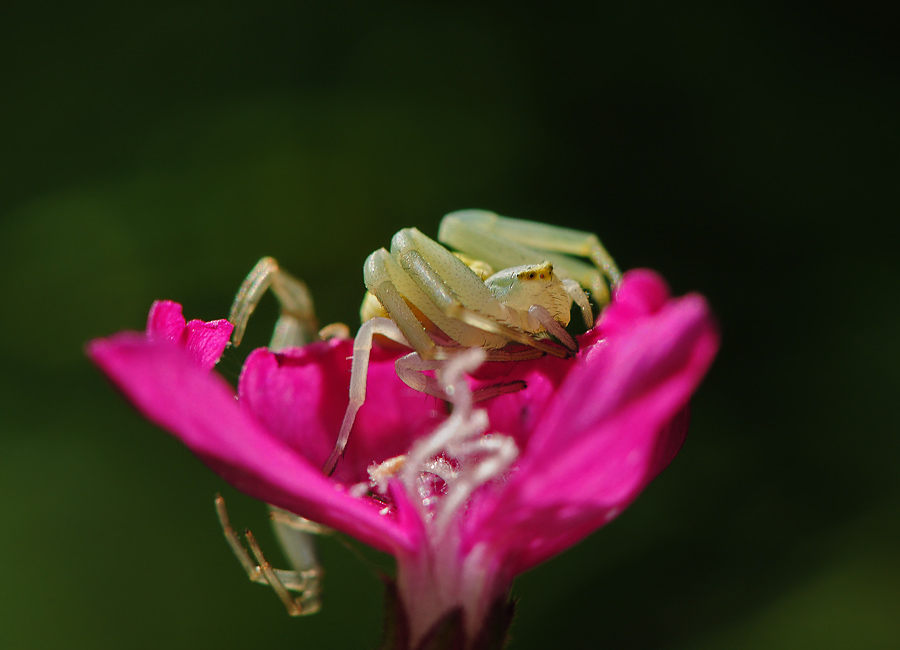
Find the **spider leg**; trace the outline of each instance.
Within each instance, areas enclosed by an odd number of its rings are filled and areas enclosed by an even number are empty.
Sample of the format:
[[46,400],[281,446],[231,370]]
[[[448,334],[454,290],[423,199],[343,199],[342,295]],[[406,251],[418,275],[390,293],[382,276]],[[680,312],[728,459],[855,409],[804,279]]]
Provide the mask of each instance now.
[[[439,399],[446,400],[447,396],[444,386],[438,378],[423,374],[426,370],[433,370],[440,374],[447,361],[429,360],[422,359],[414,352],[397,360],[395,367],[399,378],[416,391],[428,394]],[[473,391],[472,396],[473,402],[478,402],[493,398],[497,396],[522,390],[526,387],[526,382],[519,380],[500,382],[481,387]],[[493,360],[510,361],[507,357],[497,356]],[[503,351],[494,351],[501,355]]]
[[566,356],[564,351],[527,333],[500,323],[509,317],[510,310],[498,301],[480,278],[454,255],[414,228],[399,231],[392,240],[392,257],[385,261],[385,266],[395,284],[404,283],[401,292],[426,314],[442,331],[465,347],[501,348],[510,342],[521,343],[555,356]]
[[365,401],[367,375],[374,334],[380,334],[409,347],[409,343],[401,330],[395,322],[386,318],[374,318],[362,324],[354,340],[349,393],[349,401],[334,449],[324,465],[324,474],[331,476],[339,459],[343,454],[347,444],[352,426],[359,409]]
[[[462,210],[444,216],[439,229],[438,240],[468,255],[484,261],[498,269],[533,263],[537,260],[549,259],[560,277],[570,278],[590,288],[599,305],[606,305],[610,299],[608,285],[616,286],[621,279],[621,272],[596,235],[588,232],[500,216],[492,212],[480,210]],[[593,264],[584,263],[576,257],[587,257]]]
[[[354,340],[348,404],[334,448],[323,468],[325,475],[331,475],[346,447],[357,412],[365,401],[367,374],[374,334],[380,334],[413,349],[420,358],[432,360],[445,358],[446,349],[437,345],[417,318],[393,283],[391,269],[398,266],[384,248],[371,253],[364,266],[364,277],[367,288],[379,301],[391,318],[378,317],[365,321],[360,328]],[[405,376],[414,382],[418,380],[406,372]],[[397,278],[409,278],[400,270]],[[416,286],[410,282],[411,290]]]
[[303,345],[315,339],[318,329],[310,293],[305,283],[281,269],[276,260],[270,257],[264,257],[254,267],[243,282],[233,302],[228,320],[234,325],[232,340],[235,346],[240,345],[249,319],[267,289],[271,289],[281,305],[281,314],[276,324],[274,333],[269,347],[276,351],[289,347]]
[[516,380],[507,382],[500,382],[482,387],[475,390],[472,394],[472,398],[473,402],[481,402],[502,395],[517,392],[526,388],[527,386],[526,382],[521,380]]
[[[372,253],[367,260],[364,267],[364,278],[367,289],[376,297],[404,337],[407,345],[417,352],[423,358],[436,358],[438,354],[437,346],[423,325],[410,308],[404,296],[417,306],[424,295],[386,251],[382,248]],[[430,319],[433,314],[425,312]]]
[[580,309],[586,328],[591,329],[594,325],[594,319],[592,309],[585,293],[580,284],[573,280],[567,278],[562,280],[563,285],[573,302],[577,304]]
[[282,509],[270,505],[270,518],[273,529],[280,544],[291,565],[295,570],[305,574],[311,571],[321,574],[322,571],[318,561],[314,536],[329,535],[334,531],[326,527]]
[[407,385],[418,392],[422,392],[440,399],[446,399],[446,395],[443,387],[437,378],[423,374],[428,370],[439,371],[445,362],[434,359],[423,359],[415,351],[398,359],[395,363],[395,367],[398,377]]
[[[291,616],[309,615],[318,611],[321,606],[318,591],[318,576],[304,576],[298,573],[274,569],[264,556],[252,532],[247,529],[245,536],[249,547],[259,565],[257,567],[265,579],[282,601]],[[296,598],[290,595],[289,590],[300,591],[302,596]]]
[[[248,530],[245,534],[253,559],[229,522],[223,498],[219,495],[216,499],[216,508],[226,539],[251,581],[271,586],[292,616],[313,614],[320,610],[320,580],[323,572],[316,556],[313,535],[325,528],[313,528],[313,523],[271,506],[274,531],[294,570],[274,569],[265,558],[254,537]],[[282,308],[269,345],[270,349],[277,352],[289,347],[298,347],[315,340],[318,327],[309,290],[304,283],[281,269],[272,257],[264,257],[256,265],[244,281],[236,296],[228,320],[234,324],[233,345],[240,345],[249,319],[267,289],[272,290]],[[334,324],[323,330],[323,335],[345,336],[346,325]],[[302,529],[296,522],[305,522],[310,526]],[[289,591],[300,592],[298,597],[291,596]]]
[[282,509],[274,506],[270,506],[270,518],[274,524],[284,528],[297,531],[321,536],[333,534],[333,530],[321,524],[299,516]]
[[[245,536],[253,558],[249,554],[230,523],[222,496],[217,496],[215,500],[216,510],[226,538],[229,544],[251,581],[271,586],[282,601],[291,616],[300,616],[316,613],[320,608],[320,582],[322,571],[317,562],[307,569],[290,571],[274,569],[265,558],[251,531],[246,531]],[[299,597],[291,596],[290,591],[299,592]]]
[[[458,307],[450,311],[454,316],[464,323],[481,329],[486,332],[496,333],[504,336],[512,342],[523,343],[541,352],[561,358],[566,358],[570,356],[571,347],[561,348],[531,335],[509,327],[463,307]],[[560,330],[565,331],[556,323]],[[555,328],[551,333],[556,334]],[[551,317],[554,323],[557,322]]]

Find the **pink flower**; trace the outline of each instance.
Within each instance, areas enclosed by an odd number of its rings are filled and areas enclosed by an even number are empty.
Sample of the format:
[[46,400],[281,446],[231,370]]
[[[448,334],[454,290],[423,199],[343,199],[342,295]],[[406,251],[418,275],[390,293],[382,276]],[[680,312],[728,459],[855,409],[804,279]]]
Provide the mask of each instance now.
[[459,357],[443,375],[454,409],[449,417],[443,404],[407,388],[392,368],[398,353],[375,347],[369,370],[367,400],[358,414],[346,453],[330,478],[321,469],[333,446],[348,400],[351,341],[332,340],[278,353],[259,348],[249,356],[240,377],[237,401],[231,387],[210,369],[221,354],[231,329],[226,321],[184,323],[178,304],[155,303],[146,334],[124,333],[91,342],[87,353],[145,416],[176,435],[219,475],[251,496],[349,534],[398,558],[397,588],[408,626],[404,643],[416,648],[441,621],[460,620],[466,648],[480,635],[492,610],[504,602],[514,577],[567,548],[616,517],[676,455],[687,433],[687,402],[717,353],[718,335],[705,300],[697,294],[671,299],[663,280],[650,271],[627,272],[595,328],[580,338],[581,349],[575,359],[542,358],[532,362],[489,364],[478,371],[526,380],[528,388],[474,405],[464,375],[480,363],[479,350]]

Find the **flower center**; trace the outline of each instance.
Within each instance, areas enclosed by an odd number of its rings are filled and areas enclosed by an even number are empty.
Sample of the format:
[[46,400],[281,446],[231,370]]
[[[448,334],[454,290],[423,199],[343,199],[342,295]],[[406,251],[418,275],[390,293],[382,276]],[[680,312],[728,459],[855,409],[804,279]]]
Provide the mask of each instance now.
[[416,441],[406,455],[392,458],[369,468],[370,483],[358,486],[384,495],[391,479],[398,479],[411,500],[418,505],[424,520],[432,522],[433,534],[440,536],[455,515],[463,508],[471,495],[480,487],[502,476],[510,467],[518,455],[518,448],[511,437],[495,433],[487,433],[489,424],[487,413],[481,409],[474,409],[472,395],[464,376],[476,369],[485,360],[485,351],[479,348],[472,348],[450,359],[438,373],[438,378],[453,409],[450,417],[430,434]]

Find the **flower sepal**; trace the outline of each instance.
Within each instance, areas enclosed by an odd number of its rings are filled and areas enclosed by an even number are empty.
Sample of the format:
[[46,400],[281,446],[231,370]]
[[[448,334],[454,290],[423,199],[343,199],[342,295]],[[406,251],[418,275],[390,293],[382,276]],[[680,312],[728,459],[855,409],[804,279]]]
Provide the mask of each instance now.
[[500,650],[505,647],[509,637],[508,633],[515,611],[515,601],[505,598],[498,599],[491,608],[479,633],[472,639],[467,638],[463,608],[456,608],[450,611],[434,625],[414,647],[410,645],[409,619],[403,608],[395,582],[391,580],[385,580],[385,605],[384,638],[379,650]]

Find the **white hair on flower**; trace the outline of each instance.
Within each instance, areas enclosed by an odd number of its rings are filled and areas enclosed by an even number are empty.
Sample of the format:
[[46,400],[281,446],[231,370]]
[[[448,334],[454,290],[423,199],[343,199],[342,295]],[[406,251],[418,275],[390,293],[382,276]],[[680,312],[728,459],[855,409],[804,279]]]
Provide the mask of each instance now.
[[434,474],[446,483],[445,493],[431,513],[435,535],[441,535],[450,521],[475,490],[505,473],[519,455],[514,439],[496,433],[485,435],[489,424],[486,411],[473,408],[472,393],[464,376],[472,372],[484,361],[486,354],[482,348],[471,348],[449,360],[440,373],[440,381],[453,408],[450,417],[429,435],[418,440],[408,453],[399,475],[401,481],[410,497],[427,511],[430,503],[423,502],[418,487],[423,472]]

